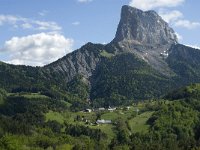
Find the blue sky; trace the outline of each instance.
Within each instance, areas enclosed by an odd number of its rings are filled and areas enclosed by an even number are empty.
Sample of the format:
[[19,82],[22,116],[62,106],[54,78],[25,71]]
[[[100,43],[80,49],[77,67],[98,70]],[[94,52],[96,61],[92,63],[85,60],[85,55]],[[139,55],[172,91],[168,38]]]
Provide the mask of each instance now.
[[49,63],[80,47],[88,42],[99,43],[109,43],[114,37],[120,17],[120,10],[123,5],[130,5],[145,10],[154,9],[166,20],[179,36],[180,42],[187,45],[200,46],[200,40],[199,36],[200,30],[200,18],[199,11],[200,1],[194,0],[0,0],[0,60],[3,61],[14,64],[37,65],[41,66]]

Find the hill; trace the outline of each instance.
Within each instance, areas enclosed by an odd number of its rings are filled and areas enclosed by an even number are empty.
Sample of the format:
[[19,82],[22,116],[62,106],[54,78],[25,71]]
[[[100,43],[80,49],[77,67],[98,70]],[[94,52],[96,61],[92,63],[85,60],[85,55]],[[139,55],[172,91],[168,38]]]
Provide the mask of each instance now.
[[[101,110],[92,110],[92,112],[85,112],[81,111],[77,112],[72,112],[70,109],[70,105],[64,101],[59,101],[55,99],[39,93],[8,93],[1,89],[1,101],[3,98],[3,103],[0,103],[0,149],[11,150],[18,150],[35,149],[39,150],[46,149],[54,149],[58,150],[67,149],[128,149],[193,149],[198,149],[200,137],[199,133],[200,127],[199,113],[200,107],[200,103],[199,99],[200,91],[200,84],[195,84],[176,91],[168,95],[169,99],[161,100],[153,100],[134,103],[128,107],[122,106],[116,108],[111,111],[109,109]],[[96,121],[101,120],[111,120],[111,123],[107,124],[97,124]],[[182,96],[176,97],[177,93]]]

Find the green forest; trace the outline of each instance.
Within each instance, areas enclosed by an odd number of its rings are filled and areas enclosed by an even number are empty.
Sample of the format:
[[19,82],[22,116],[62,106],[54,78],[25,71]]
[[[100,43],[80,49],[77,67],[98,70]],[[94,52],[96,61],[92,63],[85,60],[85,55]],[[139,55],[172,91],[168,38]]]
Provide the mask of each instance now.
[[[70,149],[74,150],[91,149],[98,149],[127,150],[131,149],[140,150],[151,149],[153,150],[158,149],[162,150],[175,149],[185,150],[192,149],[200,149],[200,144],[200,84],[193,84],[189,86],[181,88],[168,94],[160,99],[155,100],[155,99],[140,101],[132,101],[127,105],[116,106],[114,110],[110,111],[106,106],[104,110],[98,110],[98,107],[93,107],[87,103],[77,108],[79,99],[74,96],[72,97],[77,100],[77,104],[68,102],[69,95],[56,92],[50,94],[43,92],[9,92],[3,89],[0,90],[0,149],[5,150],[41,150],[45,149],[50,150],[66,150]],[[98,124],[97,121],[103,119],[112,121],[108,124]],[[87,108],[92,109],[90,113],[83,110]],[[77,109],[73,110],[75,106]]]

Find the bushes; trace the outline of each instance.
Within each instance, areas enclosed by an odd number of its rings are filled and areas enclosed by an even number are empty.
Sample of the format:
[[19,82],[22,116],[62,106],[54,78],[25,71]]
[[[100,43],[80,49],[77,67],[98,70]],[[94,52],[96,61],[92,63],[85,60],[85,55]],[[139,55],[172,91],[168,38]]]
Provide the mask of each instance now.
[[0,140],[0,149],[5,150],[21,150],[23,146],[22,142],[14,136],[7,134],[5,134]]
[[91,128],[79,125],[74,125],[65,123],[65,133],[73,136],[78,137],[82,135],[88,136],[98,141],[104,138],[106,138],[106,135],[103,133],[102,133],[100,129],[91,129]]
[[46,126],[50,128],[54,133],[61,133],[61,129],[63,128],[63,125],[58,122],[54,120],[50,121],[49,120],[46,124]]

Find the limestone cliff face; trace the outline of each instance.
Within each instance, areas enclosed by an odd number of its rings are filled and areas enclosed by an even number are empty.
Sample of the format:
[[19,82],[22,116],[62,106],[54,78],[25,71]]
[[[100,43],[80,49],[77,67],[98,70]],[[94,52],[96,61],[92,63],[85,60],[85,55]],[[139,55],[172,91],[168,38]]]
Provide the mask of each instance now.
[[154,11],[145,11],[145,12],[136,8],[128,6],[123,6],[122,8],[121,15],[121,19],[114,40],[114,42],[126,41],[138,43],[146,45],[148,44],[155,45],[170,44],[177,43],[177,38],[174,32],[162,18]]
[[58,60],[44,67],[45,71],[47,71],[51,74],[57,74],[60,76],[62,76],[64,81],[67,82],[71,80],[77,75],[81,75],[86,79],[87,79],[91,76],[93,71],[95,70],[96,66],[100,59],[100,52],[102,51],[103,47],[103,45],[97,44],[88,43],[82,47],[78,50],[74,51],[74,52],[69,54]]

